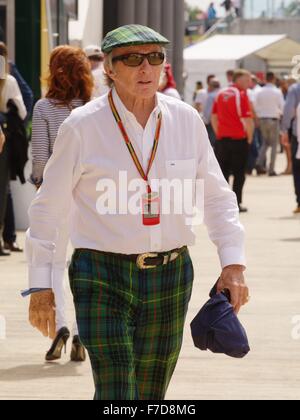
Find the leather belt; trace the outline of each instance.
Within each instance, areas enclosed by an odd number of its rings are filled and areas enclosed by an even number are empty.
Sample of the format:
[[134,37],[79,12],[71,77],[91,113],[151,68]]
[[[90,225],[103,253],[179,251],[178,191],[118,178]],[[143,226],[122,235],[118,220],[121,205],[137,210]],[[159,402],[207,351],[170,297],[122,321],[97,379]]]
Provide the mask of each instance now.
[[[188,250],[187,246],[173,250],[172,251],[160,253],[156,253],[134,254],[130,255],[105,252],[94,250],[91,251],[97,253],[129,261],[136,263],[137,267],[142,270],[152,269],[156,268],[160,266],[165,266],[174,261],[182,254]],[[89,251],[86,249],[77,249],[77,251]]]

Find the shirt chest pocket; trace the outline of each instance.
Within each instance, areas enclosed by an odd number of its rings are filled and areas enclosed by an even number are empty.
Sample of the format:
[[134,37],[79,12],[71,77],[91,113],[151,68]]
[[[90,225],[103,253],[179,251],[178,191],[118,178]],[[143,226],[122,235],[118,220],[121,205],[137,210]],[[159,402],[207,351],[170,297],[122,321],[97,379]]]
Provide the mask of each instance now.
[[183,181],[188,180],[192,180],[194,181],[196,177],[196,159],[189,159],[185,160],[170,160],[166,161],[166,174],[169,181],[172,181],[176,179],[179,180]]

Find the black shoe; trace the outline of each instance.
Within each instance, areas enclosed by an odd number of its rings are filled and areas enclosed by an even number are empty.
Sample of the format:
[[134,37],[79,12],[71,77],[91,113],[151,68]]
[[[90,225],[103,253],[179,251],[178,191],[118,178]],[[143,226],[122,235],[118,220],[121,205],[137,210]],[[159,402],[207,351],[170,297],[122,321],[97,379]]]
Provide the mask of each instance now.
[[269,177],[276,177],[279,175],[275,172],[270,172],[269,175]]
[[266,169],[262,168],[263,167],[256,166],[256,168],[255,168],[257,172],[258,177],[259,176],[262,175],[266,175],[267,173]]
[[8,252],[3,249],[1,241],[0,242],[0,257],[6,257],[11,255],[10,252]]
[[23,249],[15,242],[5,242],[4,245],[4,249],[13,253],[23,253]]
[[248,211],[248,209],[240,205],[239,206],[239,212],[242,213],[247,213]]
[[84,362],[86,359],[86,354],[85,349],[80,340],[79,336],[74,336],[72,344],[71,359],[71,361],[76,362]]
[[64,327],[58,331],[56,338],[55,338],[51,347],[46,356],[46,361],[52,361],[59,360],[61,357],[62,350],[64,347],[65,351],[65,355],[66,353],[66,345],[68,340],[70,336],[70,331],[65,327]]

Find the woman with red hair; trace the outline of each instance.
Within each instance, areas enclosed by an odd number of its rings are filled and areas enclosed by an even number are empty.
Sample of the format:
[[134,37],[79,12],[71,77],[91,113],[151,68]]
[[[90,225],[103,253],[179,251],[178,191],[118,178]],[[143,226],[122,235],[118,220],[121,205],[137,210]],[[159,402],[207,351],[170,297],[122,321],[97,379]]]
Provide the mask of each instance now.
[[[38,101],[34,109],[32,131],[32,146],[33,164],[31,181],[38,189],[43,181],[43,172],[52,154],[58,132],[61,125],[69,116],[74,109],[84,105],[91,100],[93,88],[93,79],[88,59],[81,49],[68,46],[59,46],[51,53],[47,92],[45,98]],[[66,303],[64,289],[64,276],[66,265],[66,257],[69,234],[68,222],[61,214],[61,228],[58,234],[59,240],[52,266],[51,274],[56,306],[56,336],[51,348],[46,356],[47,362],[60,359],[62,350],[70,336],[70,332],[67,327],[66,314]],[[78,335],[77,327],[75,327],[71,357],[72,361],[85,361],[85,352]],[[35,273],[40,277],[44,273]]]
[[160,83],[159,91],[164,94],[171,97],[181,100],[181,97],[179,93],[176,88],[176,82],[173,73],[171,65],[168,63],[166,65],[165,63],[164,71],[163,71]]

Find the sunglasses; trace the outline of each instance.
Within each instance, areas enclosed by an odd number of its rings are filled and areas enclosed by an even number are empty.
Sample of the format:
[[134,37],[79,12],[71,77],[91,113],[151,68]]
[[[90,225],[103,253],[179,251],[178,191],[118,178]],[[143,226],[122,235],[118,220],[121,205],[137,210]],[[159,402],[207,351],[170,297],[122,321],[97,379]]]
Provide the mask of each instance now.
[[150,65],[153,66],[157,66],[162,65],[165,59],[165,54],[161,52],[152,52],[154,53],[144,54],[134,53],[118,56],[113,58],[112,61],[114,62],[118,61],[122,61],[126,66],[133,67],[137,67],[139,66],[147,59]]

